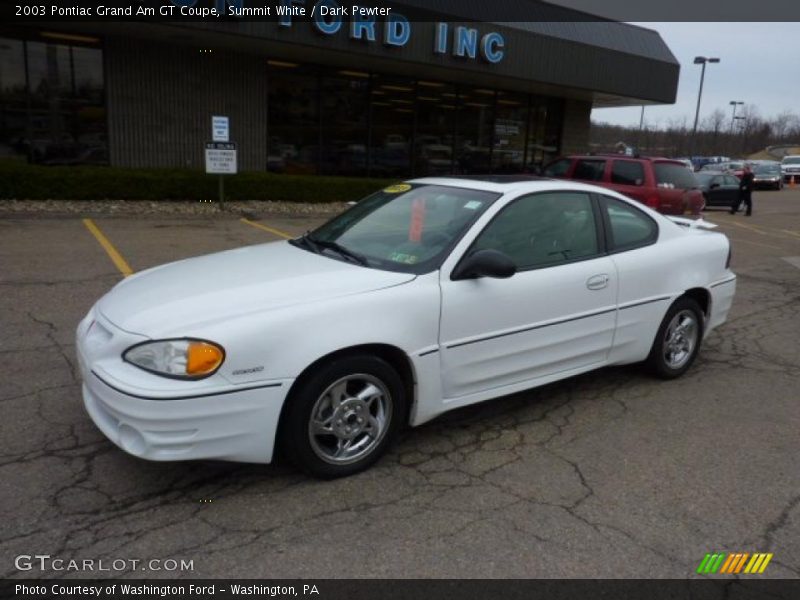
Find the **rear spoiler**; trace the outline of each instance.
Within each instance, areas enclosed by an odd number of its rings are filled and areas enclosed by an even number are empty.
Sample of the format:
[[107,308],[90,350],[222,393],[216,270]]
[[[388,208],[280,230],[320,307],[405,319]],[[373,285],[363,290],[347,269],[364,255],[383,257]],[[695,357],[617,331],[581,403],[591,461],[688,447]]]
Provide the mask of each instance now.
[[697,219],[690,219],[682,217],[671,216],[667,216],[667,218],[681,226],[693,229],[703,229],[710,230],[718,227],[716,224],[710,223],[704,220],[702,217]]

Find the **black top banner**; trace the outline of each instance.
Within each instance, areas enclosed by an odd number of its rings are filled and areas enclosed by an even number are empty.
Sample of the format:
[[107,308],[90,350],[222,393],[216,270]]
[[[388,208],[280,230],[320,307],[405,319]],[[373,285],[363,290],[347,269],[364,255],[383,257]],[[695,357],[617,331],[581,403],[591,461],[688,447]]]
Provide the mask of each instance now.
[[800,3],[796,0],[700,0],[636,0],[554,0],[547,2],[536,0],[497,0],[489,3],[484,0],[0,0],[0,14],[6,24],[21,23],[100,21],[271,21],[276,22],[303,21],[386,21],[396,18],[419,22],[458,18],[467,21],[498,23],[623,21],[632,22],[777,22],[800,21]]

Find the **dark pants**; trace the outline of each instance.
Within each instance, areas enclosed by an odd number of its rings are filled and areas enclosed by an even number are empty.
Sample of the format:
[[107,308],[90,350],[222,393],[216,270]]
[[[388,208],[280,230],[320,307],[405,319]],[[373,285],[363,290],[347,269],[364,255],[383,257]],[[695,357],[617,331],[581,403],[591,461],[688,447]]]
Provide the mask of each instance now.
[[746,209],[746,215],[751,215],[752,211],[752,191],[748,189],[740,189],[738,197],[731,209],[731,213],[736,213],[744,202]]

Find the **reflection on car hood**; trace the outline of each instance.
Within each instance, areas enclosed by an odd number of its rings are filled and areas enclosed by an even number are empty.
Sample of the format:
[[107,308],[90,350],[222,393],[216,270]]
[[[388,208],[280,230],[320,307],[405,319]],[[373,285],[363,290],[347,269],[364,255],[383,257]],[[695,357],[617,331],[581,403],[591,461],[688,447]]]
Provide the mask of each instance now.
[[98,308],[105,317],[124,330],[145,335],[183,335],[188,326],[235,316],[366,292],[401,284],[413,280],[415,275],[366,268],[309,252],[284,241],[241,248],[175,262],[142,272],[124,280],[99,301]]

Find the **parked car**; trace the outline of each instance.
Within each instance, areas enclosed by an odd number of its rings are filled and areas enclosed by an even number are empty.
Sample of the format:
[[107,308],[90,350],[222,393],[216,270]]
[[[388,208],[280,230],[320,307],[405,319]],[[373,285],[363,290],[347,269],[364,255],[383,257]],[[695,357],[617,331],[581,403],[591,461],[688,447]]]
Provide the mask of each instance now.
[[725,321],[736,289],[728,239],[703,221],[666,217],[609,189],[572,182],[498,176],[484,179],[426,178],[391,186],[363,200],[314,231],[296,239],[245,247],[159,266],[124,279],[94,305],[77,328],[77,348],[86,410],[100,431],[127,452],[152,461],[212,459],[268,463],[276,445],[303,470],[321,477],[345,476],[370,466],[386,449],[402,425],[420,425],[449,410],[534,387],[608,365],[645,362],[656,375],[669,380],[689,370],[706,335]]
[[785,183],[790,181],[794,178],[795,183],[800,183],[800,155],[790,155],[783,158],[781,162],[781,169]]
[[754,187],[760,189],[768,189],[781,190],[783,187],[783,180],[780,162],[768,163],[764,162],[753,166],[754,182]]
[[628,157],[619,155],[581,155],[560,158],[545,166],[542,172],[543,176],[585,181],[614,190],[664,214],[678,215],[683,214],[700,215],[704,205],[703,195],[697,188],[698,184],[693,173],[680,162],[672,159],[656,158]]
[[709,171],[702,171],[696,174],[697,179],[705,199],[706,207],[725,207],[730,209],[739,197],[739,188],[740,180],[732,174]]

